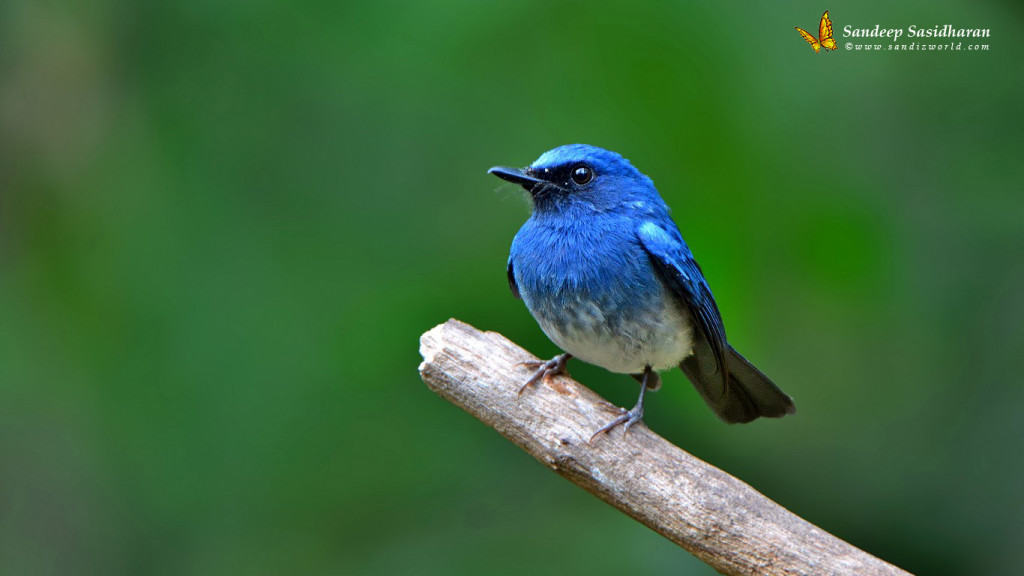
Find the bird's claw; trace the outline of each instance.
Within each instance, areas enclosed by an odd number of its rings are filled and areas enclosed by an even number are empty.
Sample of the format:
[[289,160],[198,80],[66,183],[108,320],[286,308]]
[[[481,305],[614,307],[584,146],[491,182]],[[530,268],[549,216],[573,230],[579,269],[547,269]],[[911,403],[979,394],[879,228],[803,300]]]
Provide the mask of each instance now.
[[568,354],[561,354],[547,361],[525,361],[518,364],[535,370],[534,374],[522,385],[518,392],[520,396],[529,388],[541,380],[547,385],[553,377],[561,375],[568,375],[566,368],[566,363],[572,356]]
[[623,410],[623,413],[594,433],[591,437],[587,444],[592,443],[595,438],[602,433],[608,432],[618,426],[623,424],[623,438],[628,431],[630,427],[637,423],[642,421],[643,413],[643,406],[639,405],[630,410]]

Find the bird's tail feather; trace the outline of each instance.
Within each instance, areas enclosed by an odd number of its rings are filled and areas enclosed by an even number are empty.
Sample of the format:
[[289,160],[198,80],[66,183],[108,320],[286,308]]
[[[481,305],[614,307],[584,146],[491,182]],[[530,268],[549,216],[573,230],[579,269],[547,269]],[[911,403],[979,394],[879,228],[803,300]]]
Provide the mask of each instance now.
[[791,398],[780,389],[766,376],[727,344],[725,352],[725,362],[728,372],[728,379],[725,383],[714,362],[702,362],[700,351],[688,357],[679,366],[707,403],[722,420],[731,423],[742,423],[749,422],[759,417],[781,417],[795,412],[795,406]]

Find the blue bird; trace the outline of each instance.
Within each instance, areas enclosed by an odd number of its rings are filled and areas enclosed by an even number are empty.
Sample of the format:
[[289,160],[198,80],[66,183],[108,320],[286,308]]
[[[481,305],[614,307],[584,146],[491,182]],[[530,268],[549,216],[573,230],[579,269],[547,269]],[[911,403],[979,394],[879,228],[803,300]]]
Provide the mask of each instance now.
[[597,431],[591,439],[622,424],[625,430],[642,419],[645,393],[660,387],[659,371],[679,366],[712,410],[726,423],[749,422],[761,416],[779,417],[796,412],[792,399],[729,345],[717,305],[702,272],[651,180],[618,153],[588,145],[574,144],[551,149],[526,168],[492,167],[488,173],[526,188],[532,197],[533,212],[514,238],[507,267],[508,282],[515,297],[521,298],[546,335],[565,352],[549,361],[530,364],[536,371],[521,388],[520,394],[538,381],[565,373],[566,363],[572,356],[617,373],[630,374],[642,384],[637,404]]

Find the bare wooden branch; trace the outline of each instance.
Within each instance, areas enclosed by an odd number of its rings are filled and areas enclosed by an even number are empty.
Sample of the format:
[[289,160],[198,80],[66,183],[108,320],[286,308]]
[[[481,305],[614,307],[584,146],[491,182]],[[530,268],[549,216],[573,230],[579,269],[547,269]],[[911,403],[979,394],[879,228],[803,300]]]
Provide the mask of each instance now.
[[499,334],[481,331],[453,319],[422,335],[420,376],[431,389],[484,422],[548,467],[681,546],[722,573],[732,575],[904,575],[908,573],[853,546],[803,520],[739,480],[676,447],[639,423],[624,438],[621,427],[588,443],[591,434],[619,413],[619,409],[569,377],[557,377],[518,396],[519,388],[531,371],[518,363],[537,359]]

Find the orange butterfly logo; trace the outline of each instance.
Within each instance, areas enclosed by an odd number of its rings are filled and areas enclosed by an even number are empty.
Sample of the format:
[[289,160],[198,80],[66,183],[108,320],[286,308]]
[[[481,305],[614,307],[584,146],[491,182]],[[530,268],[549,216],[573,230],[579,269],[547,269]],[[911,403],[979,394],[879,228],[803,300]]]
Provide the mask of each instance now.
[[832,23],[829,17],[827,10],[822,17],[819,26],[819,34],[817,38],[799,27],[795,27],[802,37],[810,44],[817,54],[822,47],[828,50],[835,50],[837,47],[833,38]]

